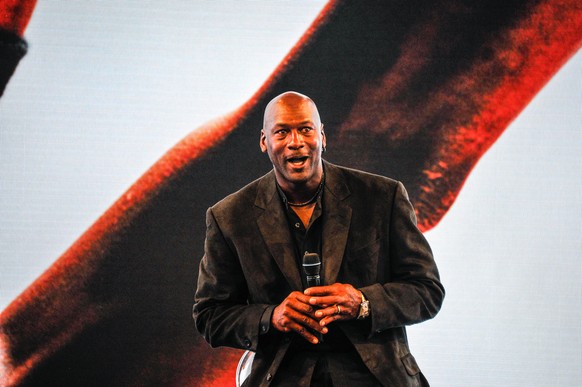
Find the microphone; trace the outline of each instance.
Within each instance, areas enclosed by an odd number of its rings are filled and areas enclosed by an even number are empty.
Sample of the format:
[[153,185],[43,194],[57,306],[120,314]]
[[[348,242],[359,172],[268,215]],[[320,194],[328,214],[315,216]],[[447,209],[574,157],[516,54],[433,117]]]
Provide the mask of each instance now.
[[321,261],[319,256],[317,253],[313,253],[305,252],[302,263],[303,269],[306,276],[307,282],[307,287],[320,286],[320,279]]
[[[307,287],[320,286],[320,279],[321,261],[319,255],[316,253],[310,253],[306,251],[303,257],[302,266],[303,266],[303,270],[307,280]],[[320,343],[324,342],[323,334],[316,332],[314,332]]]

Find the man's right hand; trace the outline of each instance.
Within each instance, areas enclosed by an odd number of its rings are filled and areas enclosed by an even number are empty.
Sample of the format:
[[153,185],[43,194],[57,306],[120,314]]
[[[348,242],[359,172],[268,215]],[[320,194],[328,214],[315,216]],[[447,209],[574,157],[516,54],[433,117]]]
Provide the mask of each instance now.
[[328,332],[327,328],[321,326],[315,316],[315,307],[309,304],[309,299],[312,297],[307,296],[300,292],[294,291],[279,305],[275,308],[271,320],[271,326],[282,332],[296,332],[312,344],[317,344],[320,340],[312,333],[317,332],[324,334]]

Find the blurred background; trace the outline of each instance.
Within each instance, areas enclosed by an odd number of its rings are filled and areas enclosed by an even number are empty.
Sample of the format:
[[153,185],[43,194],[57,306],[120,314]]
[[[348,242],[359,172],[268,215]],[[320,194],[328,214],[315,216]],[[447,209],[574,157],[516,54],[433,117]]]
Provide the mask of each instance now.
[[[0,307],[1,311],[62,254],[134,181],[186,134],[207,121],[237,108],[254,94],[319,13],[325,1],[284,2],[250,1],[150,2],[38,2],[25,34],[30,49],[9,83],[0,104]],[[433,386],[576,386],[582,379],[581,313],[582,309],[582,111],[582,53],[578,53],[559,71],[509,127],[475,167],[450,211],[427,235],[433,249],[448,296],[438,318],[409,329],[410,348]],[[257,178],[267,171],[256,170]]]

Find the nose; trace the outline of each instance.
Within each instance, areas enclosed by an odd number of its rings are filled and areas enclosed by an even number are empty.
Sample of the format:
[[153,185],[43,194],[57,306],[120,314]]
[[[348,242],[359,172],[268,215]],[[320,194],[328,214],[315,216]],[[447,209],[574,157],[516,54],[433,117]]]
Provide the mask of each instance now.
[[303,139],[301,135],[298,130],[292,130],[290,133],[288,147],[292,149],[297,149],[302,147],[303,145]]

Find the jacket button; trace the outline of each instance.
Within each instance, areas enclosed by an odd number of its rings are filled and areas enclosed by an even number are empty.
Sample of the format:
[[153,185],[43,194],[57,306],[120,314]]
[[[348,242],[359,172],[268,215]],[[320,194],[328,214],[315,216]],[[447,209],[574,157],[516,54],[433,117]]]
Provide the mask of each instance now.
[[251,346],[251,342],[247,339],[245,339],[244,342],[244,346],[248,348]]
[[268,373],[266,379],[267,381],[271,381],[272,379],[273,378],[271,373]]

